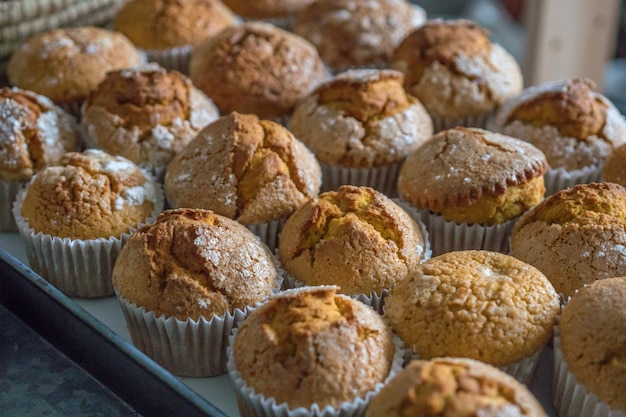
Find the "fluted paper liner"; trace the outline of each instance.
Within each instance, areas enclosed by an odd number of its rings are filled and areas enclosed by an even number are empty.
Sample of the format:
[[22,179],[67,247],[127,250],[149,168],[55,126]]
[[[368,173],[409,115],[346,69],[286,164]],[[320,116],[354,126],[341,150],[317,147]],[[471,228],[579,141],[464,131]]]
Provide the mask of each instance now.
[[331,191],[335,191],[342,185],[367,186],[376,189],[391,198],[398,196],[397,187],[397,181],[399,172],[404,159],[388,165],[368,168],[350,168],[337,165],[331,165],[324,163],[320,163],[322,174],[322,183],[320,193]]
[[548,169],[544,175],[544,181],[546,189],[545,197],[547,197],[561,190],[569,188],[577,184],[584,183],[600,182],[601,172],[601,166],[589,166],[578,170],[568,171],[562,168]]

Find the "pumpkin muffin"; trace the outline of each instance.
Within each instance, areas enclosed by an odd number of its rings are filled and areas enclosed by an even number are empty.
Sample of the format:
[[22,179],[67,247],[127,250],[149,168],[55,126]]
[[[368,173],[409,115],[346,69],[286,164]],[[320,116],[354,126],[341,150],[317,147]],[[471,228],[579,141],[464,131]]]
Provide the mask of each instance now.
[[95,89],[104,78],[107,71],[138,65],[144,62],[144,57],[128,38],[118,32],[90,26],[61,28],[35,35],[24,42],[12,55],[7,65],[7,75],[9,84],[44,95],[76,116],[80,116],[80,106],[89,93]]
[[210,209],[217,213],[236,220],[255,230],[272,249],[276,246],[277,233],[285,218],[311,198],[317,196],[321,182],[321,173],[319,165],[312,152],[289,131],[278,123],[268,120],[260,120],[256,115],[232,113],[222,117],[205,128],[180,152],[169,163],[165,177],[164,188],[170,207],[186,207]]
[[278,254],[292,286],[337,285],[342,293],[356,297],[378,310],[384,294],[428,256],[430,251],[427,237],[420,227],[419,222],[400,206],[380,192],[368,187],[358,187],[345,185],[334,191],[329,191],[306,203],[290,216],[284,225],[279,241]]
[[487,251],[453,251],[431,258],[414,268],[407,277],[391,289],[384,306],[384,316],[394,332],[414,354],[423,359],[447,356],[472,358],[502,368],[524,383],[530,382],[542,350],[552,337],[553,328],[560,310],[559,296],[550,282],[538,269],[509,255]]
[[322,166],[323,178],[323,191],[332,191],[345,184],[370,186],[392,197],[397,195],[396,186],[398,172],[405,157],[433,134],[431,118],[419,101],[406,93],[403,87],[403,77],[401,73],[391,70],[362,69],[346,71],[333,77],[319,86],[309,95],[298,103],[287,125],[295,136],[311,149]]
[[252,307],[263,301],[280,288],[282,281],[275,259],[267,246],[242,225],[235,221],[207,210],[195,209],[164,210],[153,224],[142,228],[134,233],[119,255],[112,276],[113,286],[122,306],[133,342],[137,347],[177,375],[201,377],[226,373],[226,350],[230,333],[237,320],[242,320]]
[[575,293],[563,308],[560,322],[555,331],[555,381],[554,402],[560,415],[578,414],[582,417],[589,417],[595,415],[619,415],[626,411],[626,368],[624,364],[624,355],[626,344],[626,311],[624,307],[626,300],[626,277],[615,277],[596,281],[585,286]]
[[390,66],[404,73],[406,90],[422,102],[433,119],[436,132],[448,128],[458,126],[484,127],[491,112],[503,102],[521,92],[523,87],[523,79],[519,65],[513,56],[496,43],[490,41],[488,31],[475,22],[462,19],[431,19],[405,37],[395,50]]
[[23,238],[30,267],[67,295],[82,297],[99,297],[112,295],[111,272],[119,252],[132,233],[143,224],[150,223],[163,208],[163,192],[153,178],[144,174],[138,166],[125,158],[111,155],[97,149],[89,149],[81,153],[75,152],[66,153],[57,165],[49,166],[38,171],[17,198],[13,211],[19,231]]
[[219,0],[188,0],[184,1],[172,0],[129,0],[117,12],[114,18],[113,25],[116,30],[127,36],[134,45],[145,53],[150,62],[156,62],[168,69],[178,70],[185,74],[189,73],[189,60],[194,46],[211,36],[215,35],[228,26],[237,24],[239,20],[235,14]]
[[626,143],[626,122],[620,112],[605,96],[598,92],[595,83],[588,79],[577,78],[549,82],[527,88],[519,95],[509,100],[500,107],[490,122],[491,129],[530,142],[545,153],[550,168],[546,174],[546,185],[549,195],[578,183],[599,181],[603,163],[614,148]]
[[426,22],[426,13],[424,9],[406,0],[377,0],[365,1],[343,0],[317,0],[299,13],[293,28],[295,33],[309,40],[317,49],[321,57],[331,70],[336,73],[352,68],[384,68],[389,65],[395,49],[409,33]]
[[508,250],[507,237],[516,218],[541,201],[545,192],[543,175],[547,168],[547,162],[542,152],[531,144],[515,138],[481,129],[459,127],[438,132],[407,157],[400,171],[398,179],[398,191],[402,199],[419,208],[432,239],[433,253],[437,255],[451,250],[468,249],[484,249],[504,252]]
[[193,51],[190,64],[190,77],[194,84],[212,98],[222,113],[237,112],[255,114],[261,118],[278,119],[288,116],[297,102],[311,92],[317,85],[328,77],[328,72],[315,47],[302,37],[281,29],[271,24],[257,21],[250,21],[239,25],[228,27],[218,34],[203,41]]
[[81,125],[87,135],[86,140],[90,146],[101,149],[111,154],[120,155],[149,170],[157,179],[162,180],[166,166],[174,155],[181,151],[199,132],[203,128],[219,117],[218,110],[211,100],[191,83],[190,79],[177,71],[169,71],[154,62],[145,65],[110,71],[102,82],[89,96],[82,109]]
[[81,142],[78,126],[74,118],[46,97],[34,92],[13,87],[3,87],[0,91],[0,231],[18,231],[12,212],[12,206],[19,191],[32,177],[37,170],[57,163],[65,153],[78,150]]
[[433,417],[453,415],[458,416],[513,416],[546,417],[546,412],[528,388],[507,374],[494,367],[479,361],[463,358],[437,358],[429,360],[415,360],[411,362],[386,385],[372,400],[364,417],[395,417],[414,416]]
[[552,195],[520,217],[512,230],[510,254],[534,266],[543,272],[552,283],[558,292],[567,297],[573,295],[575,291],[597,280],[618,276],[626,276],[626,262],[624,256],[624,247],[626,243],[626,187],[613,183],[577,184],[569,189],[562,190]]
[[251,415],[251,410],[259,410],[253,415],[274,415],[287,416],[296,410],[306,409],[309,413],[318,415],[322,409],[329,416],[354,416],[362,414],[370,398],[401,365],[402,358],[400,350],[396,348],[391,332],[378,313],[358,301],[337,293],[335,287],[305,287],[295,290],[288,290],[276,295],[249,315],[239,326],[231,340],[228,369],[234,384],[241,415]]

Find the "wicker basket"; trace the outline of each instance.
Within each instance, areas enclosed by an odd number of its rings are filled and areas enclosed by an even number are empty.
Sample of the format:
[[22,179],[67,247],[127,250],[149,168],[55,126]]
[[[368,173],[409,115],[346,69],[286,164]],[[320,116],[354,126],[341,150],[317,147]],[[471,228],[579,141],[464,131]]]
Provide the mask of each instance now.
[[59,27],[82,26],[88,25],[97,26],[105,26],[109,24],[117,11],[126,0],[0,0],[0,78],[4,77],[7,63],[10,56],[25,40],[36,34],[46,32]]

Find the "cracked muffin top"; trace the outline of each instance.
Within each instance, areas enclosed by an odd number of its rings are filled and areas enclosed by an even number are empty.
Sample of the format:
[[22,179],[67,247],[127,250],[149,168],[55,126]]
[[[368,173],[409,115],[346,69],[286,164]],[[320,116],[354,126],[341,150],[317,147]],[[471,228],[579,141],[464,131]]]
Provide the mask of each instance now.
[[328,72],[315,47],[302,37],[286,31],[268,23],[253,21],[249,21],[242,24],[226,28],[216,36],[208,38],[194,49],[190,63],[190,77],[194,84],[212,98],[222,113],[235,111],[255,114],[262,118],[278,118],[289,115],[297,102],[308,94],[322,81],[328,77]]
[[383,68],[388,66],[394,51],[407,34],[427,21],[424,9],[406,0],[375,0],[365,1],[343,0],[318,0],[300,12],[297,16],[293,31],[307,39],[315,46],[324,62],[335,72],[345,71],[346,69],[360,67],[370,67]]
[[283,218],[310,199],[318,194],[321,182],[321,170],[313,154],[284,127],[272,121],[260,119],[254,115],[232,113],[222,117],[202,130],[183,150],[174,157],[168,166],[164,183],[165,192],[170,205],[177,207],[189,207],[209,209],[248,225],[265,223]]
[[295,279],[307,285],[338,285],[341,293],[354,295],[361,294],[381,293],[383,289],[388,289],[419,264],[426,256],[426,244],[418,223],[402,208],[383,194],[371,188],[343,185],[336,191],[325,192],[302,206],[287,219],[280,236],[278,251],[282,265]]
[[624,248],[626,244],[626,188],[618,184],[610,183],[577,184],[569,189],[562,190],[552,195],[520,217],[511,231],[511,255],[535,266],[547,276],[558,292],[563,293],[566,297],[571,295],[578,289],[596,280],[618,276],[626,276],[626,264],[624,260]]
[[497,252],[468,250],[448,252],[425,261],[412,270],[407,278],[401,281],[391,290],[384,307],[384,316],[397,336],[421,358],[426,359],[442,356],[464,357],[479,360],[495,366],[506,366],[530,356],[543,348],[552,336],[553,326],[560,310],[559,297],[549,280],[536,268],[511,256]]
[[562,351],[566,362],[578,381],[612,408],[619,410],[626,410],[626,358],[626,310],[624,306],[626,299],[626,277],[615,277],[597,281],[583,287],[575,293],[563,308],[559,325]]
[[42,94],[58,104],[82,100],[104,80],[107,71],[142,64],[143,58],[134,45],[121,33],[100,28],[88,27],[61,28],[33,36],[22,44],[12,55],[7,65],[7,75],[10,83],[15,86]]
[[81,124],[87,135],[86,141],[91,145],[113,154],[123,156],[141,166],[156,172],[164,169],[174,155],[182,150],[196,135],[204,127],[219,117],[218,110],[210,99],[192,84],[189,78],[176,71],[169,71],[154,63],[107,72],[104,80],[90,95],[83,106]]
[[509,375],[499,369],[476,360],[461,358],[438,358],[430,360],[413,360],[373,398],[364,417],[389,417],[412,416],[428,417],[449,416],[478,416],[545,417],[546,413],[538,401],[526,387]]
[[514,57],[497,44],[490,41],[487,30],[474,22],[462,19],[430,19],[423,25],[407,35],[394,52],[391,67],[405,73],[405,88],[422,102],[431,116],[453,118],[482,114],[495,108],[507,99],[520,93],[523,87],[521,70]]
[[196,45],[210,36],[214,36],[226,27],[238,22],[236,15],[219,0],[133,0],[125,3],[116,13],[113,24],[116,30],[122,33],[139,48],[146,49],[165,49],[179,46]]
[[58,165],[50,166],[38,171],[27,186],[21,207],[21,214],[35,233],[41,232],[57,237],[83,240],[101,238],[118,237],[124,233],[128,233],[145,222],[162,208],[162,198],[155,182],[141,171],[138,166],[125,158],[111,155],[97,149],[88,149],[81,153],[69,152],[62,157]]
[[249,230],[237,222],[207,210],[195,209],[176,209],[161,212],[154,224],[143,227],[134,233],[120,253],[112,274],[113,286],[117,295],[159,316],[174,317],[180,320],[205,318],[209,320],[215,315],[222,315],[263,301],[277,288],[278,270],[270,250]]
[[277,404],[286,402],[291,410],[300,407],[310,408],[313,403],[318,404],[320,410],[327,406],[339,407],[342,402],[352,401],[375,389],[377,385],[385,381],[391,370],[395,348],[390,330],[377,312],[362,303],[337,293],[335,287],[305,287],[279,293],[249,315],[240,325],[233,344],[233,358],[236,366],[246,384],[267,398],[274,398]]
[[472,224],[500,224],[515,218],[541,201],[545,192],[543,175],[548,167],[545,157],[541,151],[532,145],[519,139],[477,128],[459,127],[438,132],[405,159],[398,178],[398,192],[402,198],[420,209],[425,209],[440,214],[448,221]]
[[73,117],[57,106],[48,98],[36,93],[14,87],[5,87],[0,90],[0,181],[28,181],[35,172],[47,166],[56,164],[65,153],[77,150],[80,144],[80,137],[77,124]]
[[568,171],[601,164],[614,147],[626,143],[626,122],[618,110],[607,98],[597,91],[596,83],[588,79],[576,78],[549,82],[524,89],[521,94],[509,100],[498,109],[489,123],[492,129],[529,142],[543,151],[551,168],[563,168]]
[[401,73],[391,70],[360,69],[362,70],[349,70],[333,77],[320,85],[309,95],[298,103],[288,122],[289,129],[312,150],[321,163],[351,167],[364,167],[381,166],[400,161],[432,135],[433,129],[430,117],[419,101],[405,92],[402,83],[403,77]]

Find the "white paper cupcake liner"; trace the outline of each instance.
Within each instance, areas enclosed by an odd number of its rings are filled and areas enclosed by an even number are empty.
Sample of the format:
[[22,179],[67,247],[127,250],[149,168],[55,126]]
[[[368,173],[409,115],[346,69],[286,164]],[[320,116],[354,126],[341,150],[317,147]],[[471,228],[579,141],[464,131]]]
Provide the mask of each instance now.
[[329,191],[335,191],[342,185],[367,186],[375,189],[381,192],[390,198],[397,197],[397,180],[399,171],[404,160],[386,166],[367,168],[349,168],[321,163],[322,177],[321,193]]
[[515,222],[515,220],[510,220],[502,224],[488,226],[479,224],[459,224],[445,220],[441,215],[425,210],[419,210],[422,220],[426,226],[430,236],[432,249],[432,256],[437,256],[447,252],[461,250],[485,250],[503,253],[508,253],[509,249],[509,236]]
[[19,192],[24,186],[26,182],[0,181],[0,232],[14,232],[18,231],[17,225],[12,210],[13,204]]
[[228,339],[233,328],[251,312],[256,308],[252,306],[241,309],[235,309],[233,313],[229,313],[208,319],[201,317],[197,320],[189,319],[185,321],[173,317],[157,316],[152,311],[148,311],[143,307],[139,307],[122,297],[118,296],[133,345],[173,374],[188,377],[207,377],[220,375],[226,373]]
[[255,225],[246,225],[246,227],[256,235],[269,247],[272,252],[274,252],[278,246],[279,235],[285,222],[287,217],[275,220],[268,223],[259,224]]
[[488,113],[471,116],[452,118],[445,117],[431,116],[433,124],[433,129],[434,133],[453,128],[458,126],[469,127],[486,128],[491,112]]
[[546,189],[545,197],[547,197],[561,190],[569,188],[577,184],[584,183],[600,182],[601,174],[601,166],[590,166],[582,169],[571,171],[567,171],[563,168],[553,169],[549,169],[544,175],[544,181]]
[[73,239],[54,236],[40,232],[36,233],[29,225],[27,220],[21,215],[21,208],[27,189],[20,191],[13,206],[13,214],[16,220],[18,230],[23,239],[29,264],[32,269],[66,295],[73,297],[89,298],[104,297],[113,295],[111,276],[115,262],[123,246],[128,240],[133,232],[145,224],[153,222],[156,217],[163,209],[163,194],[158,184],[155,207],[150,217],[140,224],[118,237],[99,238],[88,240]]
[[312,404],[310,408],[301,407],[291,410],[286,403],[277,404],[275,399],[265,397],[262,393],[258,393],[251,387],[247,385],[241,374],[237,369],[233,354],[232,345],[238,329],[234,329],[230,339],[230,343],[227,350],[228,358],[228,372],[234,385],[235,395],[241,417],[351,417],[362,416],[372,398],[398,373],[402,370],[404,359],[404,348],[401,340],[394,336],[395,352],[390,372],[385,381],[377,384],[374,389],[362,397],[357,398],[349,402],[345,402],[338,408],[328,406],[320,408],[319,404]]
[[[424,240],[424,252],[421,262],[423,262],[431,257],[431,249],[428,231],[425,226],[421,221],[420,214],[417,209],[405,202],[395,199],[391,199],[397,204],[401,206],[417,223],[422,233]],[[346,294],[349,296],[365,304],[370,306],[376,311],[381,314],[383,313],[384,301],[389,292],[389,289],[383,289],[380,293],[372,292],[368,294]],[[284,275],[285,281],[284,285],[285,289],[299,288],[308,285],[285,271]]]
[[185,75],[189,75],[189,67],[191,55],[194,48],[192,45],[184,45],[186,46],[175,47],[161,50],[157,49],[146,49],[141,51],[145,54],[147,62],[155,62],[159,64],[163,67],[169,70],[175,70],[184,74]]
[[554,404],[560,417],[625,417],[625,411],[613,409],[605,402],[599,399],[598,396],[590,392],[578,381],[570,370],[564,358],[561,347],[560,332],[559,326],[556,325],[554,331],[554,345],[553,354],[554,359],[553,390],[552,395]]

